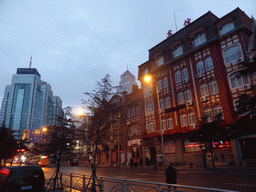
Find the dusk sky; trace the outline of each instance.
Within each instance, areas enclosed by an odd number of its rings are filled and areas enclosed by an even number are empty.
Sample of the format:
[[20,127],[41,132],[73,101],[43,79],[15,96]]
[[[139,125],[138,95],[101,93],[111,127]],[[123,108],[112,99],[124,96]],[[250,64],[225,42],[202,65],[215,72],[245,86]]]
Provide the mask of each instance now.
[[0,103],[2,102],[5,86],[11,84],[12,75],[16,73],[17,68],[28,68],[32,54],[32,68],[36,68],[41,75],[41,79],[51,85],[54,95],[60,96],[63,102],[63,107],[70,106],[76,108],[81,106],[81,99],[85,99],[84,92],[90,92],[95,88],[96,82],[101,80],[106,74],[110,74],[113,86],[117,86],[121,76],[127,69],[138,78],[138,66],[148,60],[148,50],[157,44],[166,39],[168,30],[176,31],[174,16],[175,11],[177,27],[179,31],[183,26],[185,19],[190,18],[192,22],[209,11],[220,18],[238,7],[250,17],[256,18],[256,0],[250,0],[138,0],[100,0],[0,0],[0,24],[1,28],[0,37]]

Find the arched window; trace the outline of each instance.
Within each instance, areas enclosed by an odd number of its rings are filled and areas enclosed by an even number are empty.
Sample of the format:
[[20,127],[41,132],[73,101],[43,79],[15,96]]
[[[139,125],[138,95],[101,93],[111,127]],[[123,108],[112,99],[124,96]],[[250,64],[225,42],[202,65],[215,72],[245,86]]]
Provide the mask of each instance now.
[[150,132],[155,132],[155,121],[148,121],[146,125],[147,131]]
[[163,88],[168,88],[168,79],[169,78],[165,77],[163,79]]
[[167,125],[168,129],[173,129],[173,122],[171,117],[168,117],[167,120]]
[[222,35],[234,29],[235,28],[233,23],[231,22],[224,24],[220,30],[219,31],[220,35]]
[[183,68],[181,72],[182,74],[182,79],[184,80],[188,80],[189,76],[188,78],[188,71],[186,67],[184,68]]
[[180,116],[181,126],[184,127],[182,126],[187,126],[187,117],[185,113],[182,113]]
[[128,135],[131,136],[136,136],[140,135],[140,129],[139,124],[134,124],[130,126],[129,125],[128,131]]
[[231,86],[231,88],[235,88],[240,87],[246,85],[250,84],[249,83],[248,76],[243,76],[238,73],[234,73],[230,75],[229,78]]
[[198,33],[198,34],[194,36],[192,40],[193,42],[193,46],[194,48],[204,43],[205,41],[206,43],[206,38],[205,33]]
[[242,58],[242,53],[241,49],[239,45],[234,45],[236,46],[233,46],[227,49],[223,52],[224,59],[226,64],[231,62],[234,61],[235,61]]
[[185,101],[189,101],[192,100],[191,90],[190,89],[186,89],[184,93],[185,97]]
[[209,86],[210,92],[211,95],[215,94],[219,92],[218,89],[217,82],[214,80],[213,80],[209,82]]
[[212,111],[210,107],[206,107],[204,110],[204,116],[208,119],[205,119],[209,122],[213,120],[213,118]]
[[224,118],[223,113],[223,111],[221,105],[218,104],[213,107],[214,117],[215,117],[220,114],[221,114],[221,119],[223,119]]
[[179,70],[175,72],[175,79],[176,83],[180,83],[181,81],[181,75]]
[[179,92],[177,95],[178,100],[178,104],[180,104],[184,103],[184,96],[183,92]]
[[193,111],[189,111],[188,114],[188,119],[189,125],[195,125],[195,116]]
[[210,95],[209,94],[208,89],[208,87],[206,83],[204,83],[200,85],[200,91],[201,97],[206,96]]
[[197,74],[201,74],[205,72],[204,65],[202,60],[201,60],[199,61],[198,61],[196,65],[197,73]]
[[213,62],[211,57],[208,57],[204,60],[205,64],[206,71],[210,71],[210,70],[214,69]]
[[170,103],[170,97],[168,96],[166,97],[165,98],[165,107],[167,108],[171,106]]
[[161,130],[166,130],[166,120],[165,119],[161,119]]

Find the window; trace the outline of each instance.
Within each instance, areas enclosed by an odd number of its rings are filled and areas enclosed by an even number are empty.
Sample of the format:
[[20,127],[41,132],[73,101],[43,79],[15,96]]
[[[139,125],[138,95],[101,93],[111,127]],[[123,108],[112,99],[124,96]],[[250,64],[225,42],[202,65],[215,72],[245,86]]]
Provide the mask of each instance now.
[[161,55],[157,58],[156,62],[156,66],[160,66],[164,64],[164,60],[163,55]]
[[155,122],[154,121],[150,121],[148,122],[147,123],[147,131],[150,132],[155,132]]
[[173,129],[173,122],[171,117],[168,117],[167,120],[167,125],[168,129]]
[[170,107],[170,97],[168,96],[166,97],[165,98],[165,106],[166,108]]
[[205,72],[204,65],[202,60],[201,60],[199,61],[198,61],[196,65],[197,73],[197,74],[201,74]]
[[187,126],[187,118],[185,113],[182,113],[180,116],[181,126],[184,127],[182,126]]
[[174,59],[175,58],[183,54],[183,50],[182,45],[179,45],[175,47],[172,49],[172,53]]
[[188,78],[188,72],[187,68],[183,68],[181,72],[182,74],[182,79],[184,80],[188,80],[189,76]]
[[128,134],[130,136],[136,136],[140,135],[140,129],[138,124],[134,124],[130,126],[129,125],[128,131],[129,129]]
[[196,35],[193,39],[193,46],[194,48],[204,43],[205,41],[206,43],[206,38],[205,33],[200,33]]
[[209,122],[213,120],[212,109],[211,111],[210,107],[206,107],[204,110],[204,116],[205,116],[207,121]]
[[136,116],[139,116],[140,115],[139,106],[140,105],[136,105]]
[[235,88],[243,86],[249,84],[248,76],[242,76],[238,73],[234,73],[230,75],[229,78],[231,84],[231,88]]
[[177,95],[178,99],[178,104],[180,104],[184,103],[184,96],[183,92],[179,92]]
[[161,119],[161,130],[166,130],[166,120],[165,119]]
[[194,112],[190,111],[188,114],[188,117],[189,125],[194,125],[195,123],[195,117]]
[[217,82],[214,80],[213,80],[209,82],[209,87],[211,96],[212,95],[218,93],[218,89]]
[[192,100],[191,90],[190,89],[186,89],[184,93],[185,97],[185,101],[189,101]]
[[168,79],[169,78],[165,77],[163,79],[163,88],[168,88]]
[[213,64],[212,58],[210,57],[208,57],[204,60],[205,64],[206,71],[210,71],[210,70],[214,69]]
[[127,111],[127,118],[129,119],[131,116],[130,112],[130,108],[128,108]]
[[135,106],[132,106],[131,109],[131,117],[135,117]]
[[159,99],[160,110],[161,109],[165,108],[164,107],[164,99],[163,98]]
[[207,84],[205,83],[201,85],[200,86],[200,91],[201,97],[206,96],[208,96],[209,95],[208,88]]
[[146,104],[146,113],[149,113],[154,111],[154,107],[153,102],[150,102]]
[[176,71],[175,75],[175,79],[176,83],[180,83],[181,81],[181,75],[179,70],[177,71]]
[[222,35],[234,29],[235,28],[233,23],[231,22],[229,23],[227,23],[224,25],[222,27],[219,31],[220,35]]
[[158,80],[157,83],[158,92],[160,92],[162,89],[162,81],[160,80]]
[[147,74],[148,72],[148,68],[146,68],[144,72],[144,74]]
[[231,62],[234,61],[238,60],[238,59],[242,58],[242,54],[240,46],[236,45],[237,46],[233,46],[229,48],[223,52],[224,59],[226,64]]
[[214,117],[215,117],[219,114],[221,114],[221,119],[223,119],[223,111],[221,106],[220,105],[216,105],[213,107]]
[[145,97],[151,95],[152,95],[152,86],[153,85],[149,84],[145,86],[144,89],[144,95]]

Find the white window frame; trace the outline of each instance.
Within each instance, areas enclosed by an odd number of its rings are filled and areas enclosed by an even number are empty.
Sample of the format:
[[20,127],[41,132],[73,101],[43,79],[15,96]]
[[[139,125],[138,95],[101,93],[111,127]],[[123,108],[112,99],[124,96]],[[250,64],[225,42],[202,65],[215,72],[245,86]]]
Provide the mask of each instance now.
[[202,60],[198,61],[196,64],[197,74],[201,74],[205,72],[204,64]]
[[171,106],[170,99],[169,95],[168,97],[167,95],[165,98],[165,107],[167,108]]
[[192,96],[191,91],[190,89],[186,89],[184,92],[185,101],[191,101],[192,100]]
[[208,96],[209,96],[209,94],[208,87],[206,83],[204,83],[200,85],[200,91],[201,97]]
[[222,35],[223,35],[230,31],[234,29],[235,27],[233,22],[227,22],[229,23],[225,23],[219,30],[219,34]]
[[160,104],[159,108],[162,109],[164,109],[165,105],[164,107],[164,99],[163,98],[159,98],[159,106]]
[[159,92],[161,92],[162,88],[162,80],[160,78],[157,82],[158,93]]
[[174,59],[175,58],[183,54],[183,49],[182,45],[178,45],[176,46],[172,49],[172,53]]
[[213,113],[215,118],[217,114],[218,115],[220,112],[222,114],[221,119],[224,119],[223,110],[221,106],[221,105],[218,104],[213,107]]
[[169,129],[173,129],[173,121],[171,117],[168,117],[167,120],[167,128]]
[[241,47],[239,45],[235,45],[231,47],[230,47],[224,51],[223,52],[223,56],[225,63],[226,64],[236,61],[239,59],[242,59],[243,57],[243,55]]
[[238,73],[232,73],[229,77],[230,85],[232,89],[242,87],[246,85],[247,85],[251,84],[249,82],[248,74],[247,76],[243,76]]
[[212,58],[210,56],[208,57],[204,60],[205,66],[206,71],[210,71],[210,70],[214,69]]
[[180,83],[181,81],[181,74],[179,70],[175,72],[175,81],[176,83]]
[[213,80],[209,82],[209,86],[210,92],[211,95],[216,94],[219,92],[217,82],[214,80]]
[[162,118],[164,119],[161,119],[161,130],[166,130],[166,119]]
[[164,77],[163,80],[163,88],[168,88],[169,84],[168,86],[168,77]]
[[184,113],[183,112],[180,116],[181,127],[187,126],[187,115]]
[[158,56],[158,58],[156,60],[156,65],[157,67],[163,65],[164,63],[164,59],[163,55],[162,55]]
[[188,112],[188,119],[189,125],[195,125],[195,115],[193,111],[189,111],[191,112]]
[[204,116],[208,117],[207,118],[207,120],[206,118],[207,122],[211,122],[213,120],[213,116],[212,109],[210,107],[206,107],[203,112],[204,112]]
[[184,80],[188,80],[189,79],[188,72],[187,68],[185,68],[187,67],[183,68],[181,72],[182,76],[183,81]]
[[150,132],[155,132],[155,121],[148,121],[146,125],[147,130],[150,134]]
[[184,103],[184,93],[182,92],[180,92],[177,94],[178,104],[180,104]]
[[148,102],[147,104],[146,102],[145,108],[146,114],[154,112],[154,103],[152,102]]
[[206,43],[206,37],[205,33],[201,32],[202,33],[199,33],[193,37],[192,44],[193,44],[193,48],[195,48],[204,43],[205,41]]

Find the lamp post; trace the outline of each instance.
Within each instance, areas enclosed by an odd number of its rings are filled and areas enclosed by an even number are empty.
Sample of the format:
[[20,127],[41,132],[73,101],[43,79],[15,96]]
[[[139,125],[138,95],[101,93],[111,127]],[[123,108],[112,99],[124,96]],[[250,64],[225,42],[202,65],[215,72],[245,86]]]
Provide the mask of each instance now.
[[[160,109],[159,111],[160,107],[159,97],[158,88],[157,86],[156,86],[157,101],[158,105],[158,109],[159,123],[160,130],[159,132],[161,136],[162,149],[163,153],[163,157],[165,169],[166,169],[166,164],[165,151],[164,146],[163,135],[163,131],[161,125],[161,120]],[[152,82],[152,77],[150,75],[146,75],[144,78],[145,82],[150,83],[154,84]]]

